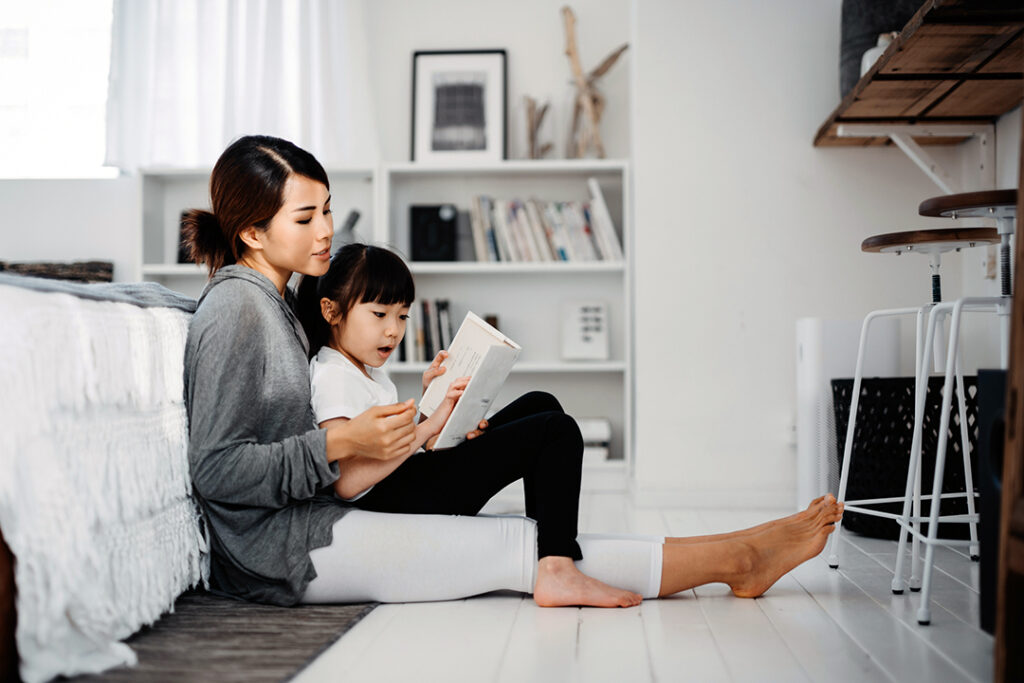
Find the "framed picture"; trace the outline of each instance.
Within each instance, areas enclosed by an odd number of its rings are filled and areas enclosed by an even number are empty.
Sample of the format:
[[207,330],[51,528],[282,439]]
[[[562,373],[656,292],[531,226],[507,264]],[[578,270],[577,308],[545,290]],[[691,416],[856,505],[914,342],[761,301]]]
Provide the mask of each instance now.
[[413,57],[411,160],[438,163],[463,163],[500,161],[506,158],[507,140],[507,70],[505,50],[461,50],[457,51],[415,51]]

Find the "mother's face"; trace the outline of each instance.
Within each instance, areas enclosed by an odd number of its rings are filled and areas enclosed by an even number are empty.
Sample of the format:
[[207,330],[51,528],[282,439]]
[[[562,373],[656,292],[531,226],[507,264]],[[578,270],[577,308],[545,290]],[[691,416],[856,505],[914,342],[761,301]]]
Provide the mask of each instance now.
[[284,203],[265,230],[258,231],[253,235],[259,243],[263,261],[279,272],[294,272],[316,276],[325,274],[329,266],[331,241],[334,231],[330,203],[331,198],[328,190],[322,183],[300,175],[292,174],[286,182],[284,190]]

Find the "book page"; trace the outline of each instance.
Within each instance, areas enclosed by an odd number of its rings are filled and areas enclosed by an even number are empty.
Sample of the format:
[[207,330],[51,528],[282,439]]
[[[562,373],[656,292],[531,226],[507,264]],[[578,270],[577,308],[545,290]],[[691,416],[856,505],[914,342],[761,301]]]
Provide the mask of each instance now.
[[517,357],[520,349],[519,345],[509,339],[499,331],[472,312],[468,312],[453,340],[449,350],[449,355],[441,365],[447,369],[445,373],[433,379],[421,398],[419,407],[422,414],[429,417],[443,400],[449,385],[454,379],[466,376],[475,377],[488,349],[496,346],[514,349]]
[[433,449],[438,450],[453,447],[464,441],[467,433],[477,428],[480,421],[484,418],[512,368],[519,353],[518,349],[503,345],[490,347],[478,363],[477,372],[473,375],[435,442]]

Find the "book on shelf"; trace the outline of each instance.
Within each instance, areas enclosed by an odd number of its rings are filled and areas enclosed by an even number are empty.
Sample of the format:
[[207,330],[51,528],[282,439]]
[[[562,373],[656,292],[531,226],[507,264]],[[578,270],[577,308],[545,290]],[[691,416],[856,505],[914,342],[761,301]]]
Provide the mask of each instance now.
[[474,430],[487,413],[521,352],[520,346],[472,312],[468,312],[452,341],[448,356],[442,364],[446,369],[445,373],[433,379],[421,398],[419,408],[422,414],[429,417],[443,401],[452,380],[469,375],[470,380],[434,444],[436,450],[453,447],[465,439],[466,433]]
[[609,210],[599,183],[596,178],[590,177],[587,182],[591,197],[590,205],[594,230],[598,235],[599,242],[602,246],[602,251],[606,260],[623,260],[623,252]]
[[496,198],[485,195],[474,195],[467,213],[469,226],[462,258],[487,262],[622,261],[622,249],[600,187],[595,178],[588,178],[591,201],[550,201],[531,198],[525,200]]
[[406,323],[406,332],[399,348],[398,361],[403,362],[431,362],[440,350],[448,348],[453,338],[451,316],[451,305],[447,299],[424,300],[420,301],[418,309],[414,308]]

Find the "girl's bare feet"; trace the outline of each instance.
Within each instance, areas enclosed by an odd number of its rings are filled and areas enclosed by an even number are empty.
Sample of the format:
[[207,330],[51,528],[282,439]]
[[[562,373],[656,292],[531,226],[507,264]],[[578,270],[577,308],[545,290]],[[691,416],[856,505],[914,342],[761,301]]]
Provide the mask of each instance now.
[[572,606],[616,607],[628,607],[640,604],[643,597],[633,592],[612,587],[580,572],[571,559],[567,557],[547,556],[539,560],[537,576],[533,594],[535,602],[541,607]]
[[782,520],[758,533],[737,540],[749,549],[751,570],[729,584],[734,594],[739,597],[757,597],[770,588],[780,577],[805,561],[817,555],[823,550],[828,536],[834,529],[834,523],[841,519],[843,507],[831,494],[824,498],[810,515],[811,509]]

